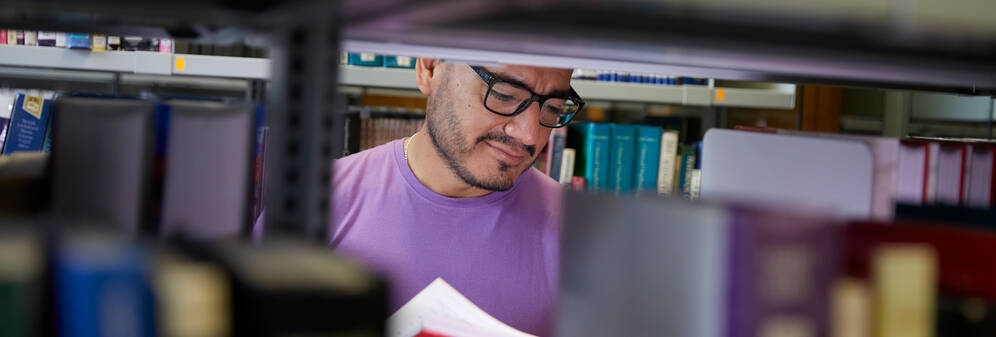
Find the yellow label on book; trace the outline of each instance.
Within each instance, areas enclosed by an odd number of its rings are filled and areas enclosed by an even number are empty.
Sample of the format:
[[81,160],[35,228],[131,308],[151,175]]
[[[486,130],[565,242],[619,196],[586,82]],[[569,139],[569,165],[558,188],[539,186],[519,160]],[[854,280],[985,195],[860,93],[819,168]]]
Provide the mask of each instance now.
[[717,88],[715,92],[717,102],[718,101],[724,101],[725,99],[725,90],[722,88]]
[[178,71],[184,71],[185,69],[185,58],[183,57],[176,57],[175,60],[175,70]]
[[42,111],[43,99],[39,97],[30,96],[26,96],[22,105],[22,109],[40,120]]

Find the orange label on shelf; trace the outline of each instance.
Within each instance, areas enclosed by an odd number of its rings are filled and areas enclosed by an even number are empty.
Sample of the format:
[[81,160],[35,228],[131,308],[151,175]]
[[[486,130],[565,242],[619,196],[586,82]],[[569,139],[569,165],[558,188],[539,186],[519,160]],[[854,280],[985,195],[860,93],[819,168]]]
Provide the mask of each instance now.
[[175,70],[178,71],[184,71],[185,69],[185,58],[183,57],[176,57],[175,60]]
[[724,101],[725,99],[725,90],[722,88],[718,88],[720,89],[716,89],[715,93],[715,97],[717,101]]

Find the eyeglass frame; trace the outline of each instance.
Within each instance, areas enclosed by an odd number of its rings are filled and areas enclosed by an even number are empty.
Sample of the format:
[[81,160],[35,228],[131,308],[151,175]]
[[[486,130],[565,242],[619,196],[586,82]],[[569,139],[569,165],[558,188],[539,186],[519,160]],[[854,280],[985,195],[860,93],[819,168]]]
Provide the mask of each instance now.
[[[560,95],[540,95],[536,93],[529,88],[517,83],[512,82],[498,77],[489,73],[480,66],[473,65],[469,65],[480,78],[488,84],[488,89],[485,95],[482,103],[490,112],[507,117],[513,117],[519,115],[535,102],[539,103],[540,109],[542,109],[545,102],[549,99],[560,99],[571,100],[577,103],[577,111],[571,114],[563,124],[558,126],[552,126],[546,125],[540,122],[539,125],[549,128],[560,128],[566,126],[583,107],[586,103],[576,92],[573,87],[569,87],[569,94],[567,97]],[[527,91],[531,94],[531,97],[523,101],[515,111],[511,113],[503,113],[494,110],[487,105],[487,101],[495,84],[504,82]]]

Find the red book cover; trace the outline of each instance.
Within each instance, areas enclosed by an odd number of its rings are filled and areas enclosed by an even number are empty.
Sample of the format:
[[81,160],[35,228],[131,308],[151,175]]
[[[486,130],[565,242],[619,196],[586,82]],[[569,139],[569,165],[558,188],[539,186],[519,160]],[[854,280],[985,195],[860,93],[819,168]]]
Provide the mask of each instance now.
[[996,270],[993,266],[992,257],[996,256],[996,232],[978,229],[946,227],[918,224],[853,223],[847,226],[845,233],[845,270],[852,276],[867,278],[869,274],[870,263],[869,259],[876,247],[886,243],[919,243],[928,244],[936,250],[938,265],[938,279],[940,290],[962,294],[979,296],[996,301]]
[[0,29],[0,44],[8,44],[7,30],[5,29]]

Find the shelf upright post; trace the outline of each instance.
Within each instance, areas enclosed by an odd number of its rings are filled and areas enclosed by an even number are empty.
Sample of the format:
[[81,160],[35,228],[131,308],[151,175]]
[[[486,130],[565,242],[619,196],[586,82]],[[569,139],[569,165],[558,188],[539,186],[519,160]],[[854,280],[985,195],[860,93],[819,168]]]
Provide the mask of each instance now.
[[271,130],[267,153],[264,232],[265,237],[295,236],[328,243],[328,222],[330,209],[331,167],[333,155],[333,109],[337,91],[339,28],[334,1],[312,1],[302,3],[273,30],[272,40],[276,47],[270,49],[272,64],[271,86],[268,90],[266,121]]

